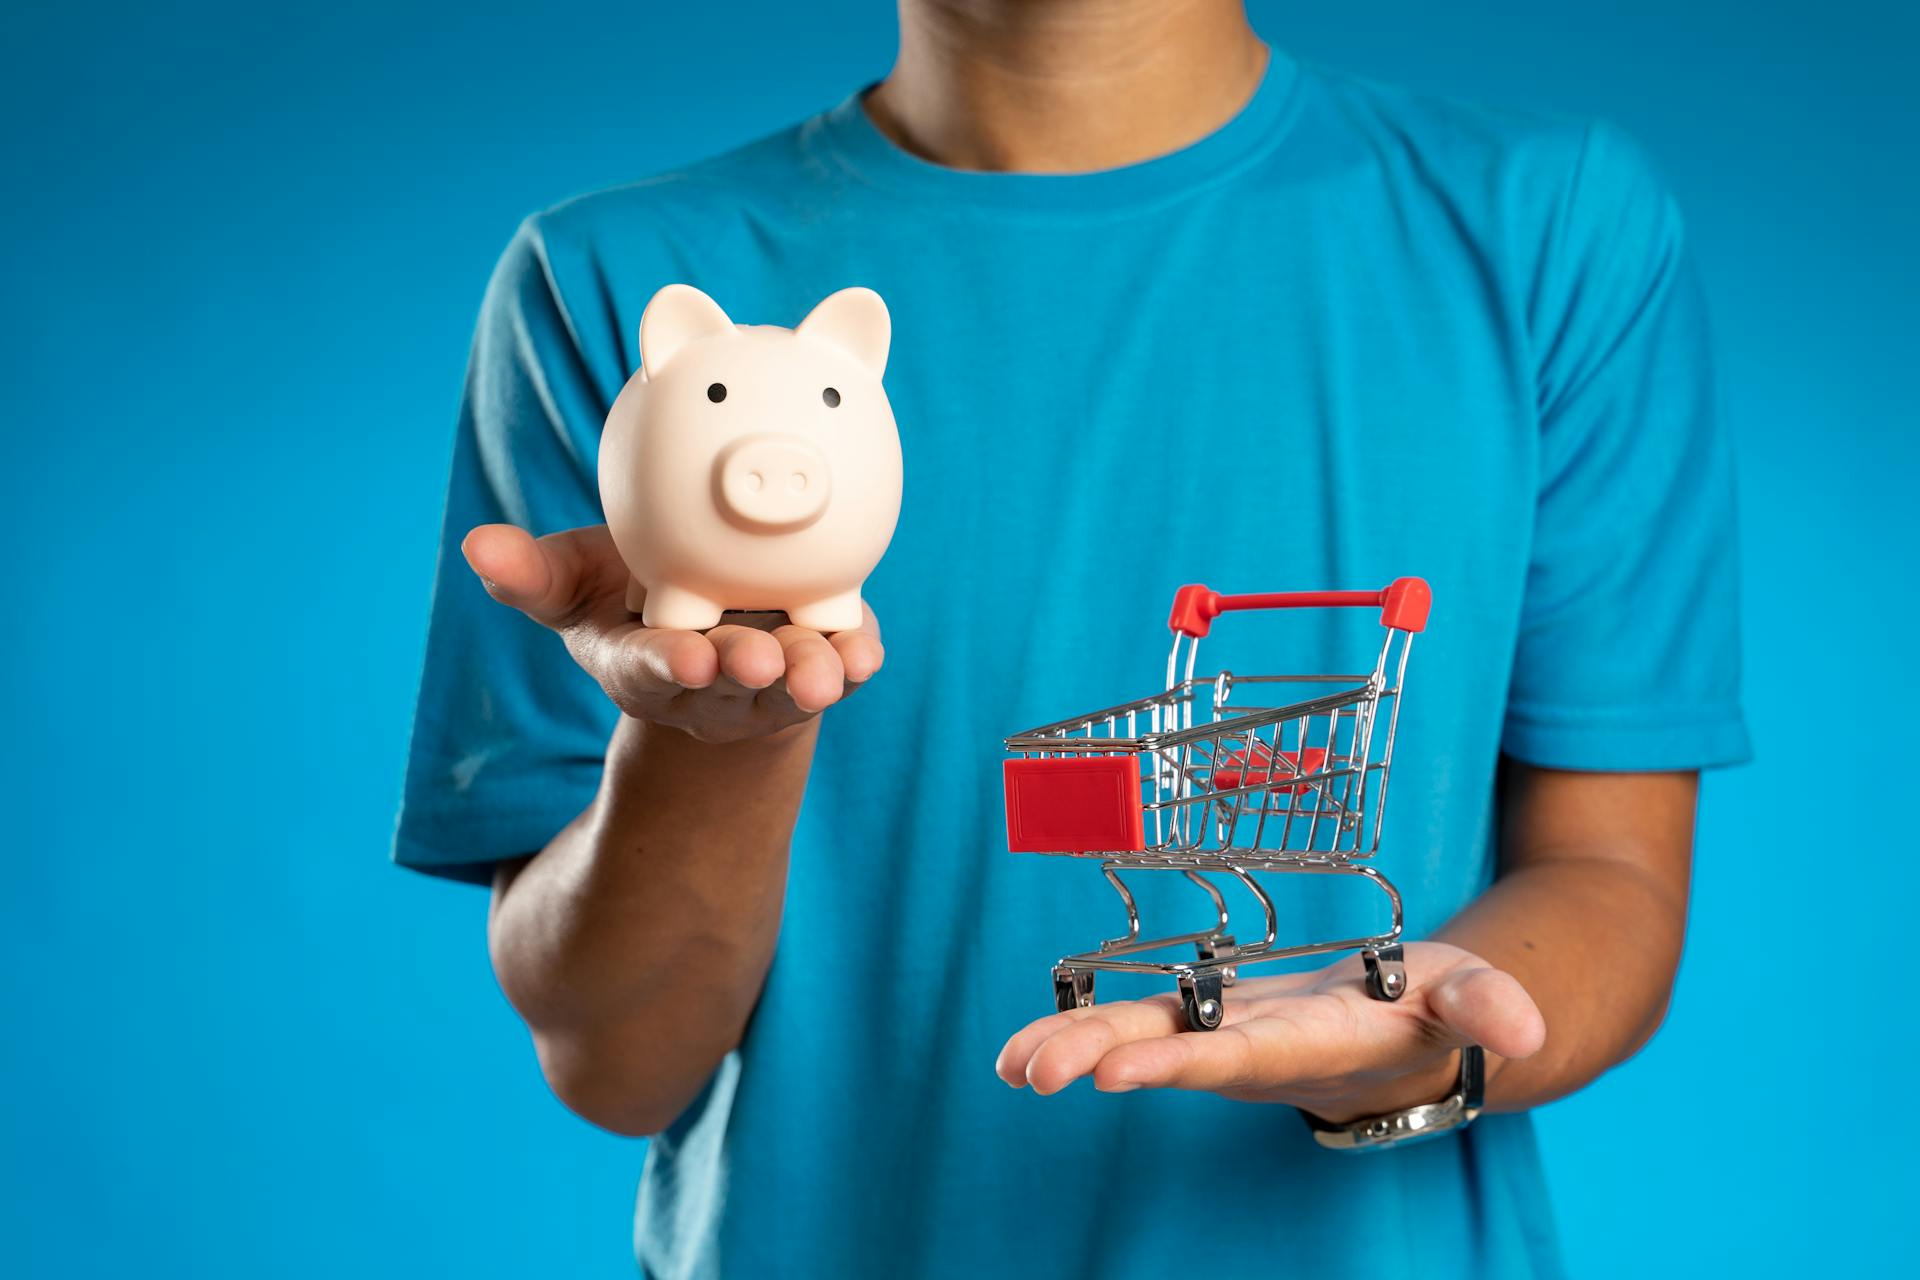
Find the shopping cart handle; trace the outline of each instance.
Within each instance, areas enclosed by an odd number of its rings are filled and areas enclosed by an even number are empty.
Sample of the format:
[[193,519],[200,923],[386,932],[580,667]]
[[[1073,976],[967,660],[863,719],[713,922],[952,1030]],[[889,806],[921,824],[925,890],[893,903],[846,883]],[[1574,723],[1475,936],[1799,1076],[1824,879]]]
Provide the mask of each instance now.
[[1265,609],[1337,607],[1380,607],[1382,626],[1415,634],[1425,629],[1431,605],[1431,590],[1423,579],[1403,576],[1379,591],[1325,591],[1222,595],[1200,584],[1183,585],[1176,593],[1169,621],[1170,630],[1194,638],[1207,636],[1212,620],[1226,611]]

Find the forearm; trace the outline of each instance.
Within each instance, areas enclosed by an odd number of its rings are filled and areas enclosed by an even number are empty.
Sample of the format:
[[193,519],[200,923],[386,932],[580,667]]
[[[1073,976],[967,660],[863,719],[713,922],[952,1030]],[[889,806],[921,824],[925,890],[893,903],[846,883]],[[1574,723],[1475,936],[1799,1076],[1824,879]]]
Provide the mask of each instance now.
[[1523,1110],[1575,1091],[1636,1051],[1653,1033],[1664,1013],[1681,947],[1685,905],[1670,902],[1650,884],[1604,860],[1535,867],[1503,878],[1443,930],[1437,938],[1471,951],[1517,978],[1538,1005],[1547,1027],[1546,1047],[1528,1060],[1490,1063],[1488,1103],[1495,1110]]
[[1652,859],[1578,807],[1596,802],[1590,785],[1580,793],[1538,770],[1514,783],[1503,871],[1494,884],[1437,934],[1438,939],[1466,949],[1517,978],[1540,1009],[1547,1031],[1544,1049],[1524,1061],[1489,1061],[1488,1100],[1491,1109],[1516,1110],[1538,1105],[1578,1089],[1638,1050],[1651,1037],[1665,1014],[1684,939],[1687,899],[1686,854],[1691,842],[1694,778],[1690,775],[1663,776],[1658,792],[1637,791],[1634,802],[1673,811],[1663,824],[1680,846]]
[[534,858],[500,875],[489,932],[493,962],[504,992],[531,1028],[546,1078],[569,1107],[606,1128],[638,1134],[660,1129],[690,1101],[726,1052],[736,1045],[763,983],[778,934],[790,839],[810,764],[818,724],[812,720],[768,736],[721,744],[704,743],[675,730],[623,717],[610,742],[602,788],[594,803]]

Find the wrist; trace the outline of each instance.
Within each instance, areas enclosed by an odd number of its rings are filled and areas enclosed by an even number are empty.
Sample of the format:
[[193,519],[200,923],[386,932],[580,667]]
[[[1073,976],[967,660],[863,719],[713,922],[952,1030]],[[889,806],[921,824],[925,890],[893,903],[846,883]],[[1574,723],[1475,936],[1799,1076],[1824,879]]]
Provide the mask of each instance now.
[[1297,1108],[1323,1121],[1333,1124],[1346,1124],[1361,1118],[1432,1103],[1448,1095],[1454,1088],[1458,1078],[1459,1051],[1449,1049],[1401,1074],[1360,1090]]
[[747,767],[765,767],[780,760],[798,758],[810,760],[820,718],[816,716],[764,733],[720,739],[707,738],[680,726],[639,718],[622,712],[607,753],[609,767],[631,764],[632,759],[644,758],[647,767],[658,767],[663,763],[686,769],[734,770]]
[[601,812],[617,826],[638,825],[677,832],[689,824],[723,837],[744,830],[778,828],[782,844],[796,816],[809,773],[818,722],[814,718],[767,734],[718,742],[706,740],[675,727],[622,715],[610,741],[598,801]]
[[1473,1122],[1483,1110],[1485,1087],[1485,1055],[1481,1046],[1469,1045],[1457,1051],[1457,1068],[1452,1084],[1444,1096],[1429,1101],[1359,1116],[1344,1122],[1330,1122],[1303,1110],[1302,1116],[1318,1145],[1338,1152],[1367,1152],[1427,1139],[1463,1128]]

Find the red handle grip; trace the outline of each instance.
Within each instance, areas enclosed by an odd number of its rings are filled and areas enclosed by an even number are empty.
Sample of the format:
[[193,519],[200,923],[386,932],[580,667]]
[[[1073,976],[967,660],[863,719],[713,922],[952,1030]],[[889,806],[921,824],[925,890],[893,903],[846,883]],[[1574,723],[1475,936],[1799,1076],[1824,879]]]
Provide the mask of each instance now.
[[1431,605],[1431,590],[1423,579],[1403,576],[1379,591],[1325,591],[1222,595],[1200,584],[1183,585],[1176,593],[1169,621],[1170,630],[1194,638],[1207,636],[1212,620],[1226,611],[1261,609],[1337,607],[1380,607],[1383,626],[1415,634],[1425,629]]

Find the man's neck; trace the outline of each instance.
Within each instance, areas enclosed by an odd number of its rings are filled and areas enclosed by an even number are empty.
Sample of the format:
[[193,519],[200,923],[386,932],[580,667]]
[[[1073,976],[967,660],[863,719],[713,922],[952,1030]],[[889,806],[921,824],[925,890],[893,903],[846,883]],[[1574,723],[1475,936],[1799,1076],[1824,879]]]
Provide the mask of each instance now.
[[900,53],[891,74],[865,98],[865,109],[878,129],[907,151],[943,166],[975,170],[1048,173],[1088,172],[1139,163],[1198,141],[1229,121],[1251,98],[1266,68],[1268,51],[1248,25],[1241,0],[900,0]]

